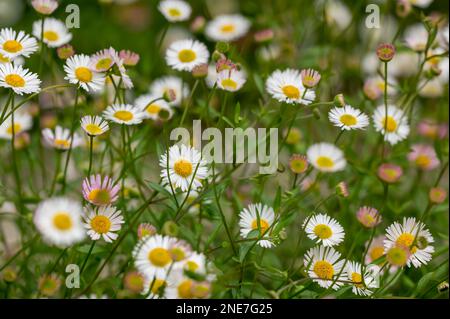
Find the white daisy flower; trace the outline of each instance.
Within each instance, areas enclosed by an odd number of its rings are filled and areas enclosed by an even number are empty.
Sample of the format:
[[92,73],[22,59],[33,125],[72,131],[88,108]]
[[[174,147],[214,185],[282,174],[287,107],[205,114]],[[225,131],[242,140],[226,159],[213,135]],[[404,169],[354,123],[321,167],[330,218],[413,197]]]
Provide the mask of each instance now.
[[211,288],[209,282],[205,281],[196,281],[186,276],[184,276],[182,272],[172,272],[170,275],[170,280],[169,284],[166,288],[165,295],[167,299],[189,299],[208,298]]
[[324,246],[334,246],[340,244],[344,239],[345,233],[343,227],[336,220],[325,214],[316,214],[310,218],[305,220],[303,227],[306,232],[308,237],[312,240],[316,241],[316,243],[320,243]]
[[109,126],[107,122],[101,117],[99,116],[83,116],[81,119],[81,126],[84,131],[90,136],[97,136],[102,134],[109,130]]
[[[54,148],[58,150],[64,151],[69,149],[71,144],[70,130],[66,128],[62,128],[61,126],[56,126],[54,132],[50,128],[46,128],[42,130],[42,135],[46,146]],[[82,138],[76,133],[74,133],[73,138],[72,149],[81,145],[82,143]]]
[[64,70],[66,73],[65,79],[69,81],[70,83],[78,85],[88,92],[91,90],[94,91],[100,91],[103,87],[105,82],[105,78],[103,74],[90,70],[90,57],[86,55],[80,54],[82,55],[75,55],[69,58],[64,66]]
[[386,229],[386,238],[384,241],[385,253],[391,248],[395,246],[402,246],[408,248],[411,254],[407,262],[408,268],[412,264],[416,269],[422,265],[426,265],[432,259],[432,255],[434,252],[434,247],[431,245],[434,241],[432,235],[423,223],[419,222],[414,218],[404,218],[402,224],[395,222]]
[[163,97],[166,92],[170,90],[173,90],[175,94],[175,100],[169,103],[170,106],[179,106],[182,100],[187,98],[189,94],[189,87],[187,83],[183,83],[182,79],[178,77],[174,76],[165,76],[154,81],[150,87],[150,93],[157,97]]
[[114,73],[110,77],[106,78],[107,83],[114,81],[115,86],[120,87],[126,89],[130,89],[134,87],[133,83],[131,79],[127,73],[124,63],[124,59],[120,55],[114,48],[110,47],[109,49],[105,49],[96,53],[91,57],[90,64],[91,69],[100,72],[104,72],[109,70],[115,65]]
[[308,250],[304,258],[304,264],[307,269],[309,278],[311,278],[323,288],[329,288],[335,279],[336,281],[332,287],[333,289],[338,290],[344,283],[340,281],[346,280],[344,271],[341,272],[344,263],[343,259],[339,260],[342,255],[331,247],[317,246]]
[[426,29],[422,24],[418,23],[411,26],[406,29],[404,35],[404,39],[406,43],[407,46],[411,49],[415,51],[420,52],[424,51],[426,47],[428,39],[428,33]]
[[281,102],[292,104],[302,104],[307,105],[314,101],[315,97],[315,93],[313,90],[305,88],[302,83],[302,78],[300,73],[298,70],[290,69],[283,70],[285,71],[277,70],[272,73],[266,81],[266,89],[271,96]]
[[17,110],[14,114],[14,126],[13,128],[12,118],[11,116],[6,119],[0,126],[0,138],[10,140],[12,139],[13,130],[15,136],[32,128],[33,122],[32,117],[29,113],[25,112],[17,112]]
[[343,152],[339,148],[332,144],[323,142],[321,143],[315,144],[309,147],[307,151],[307,156],[308,160],[314,167],[320,171],[325,172],[333,172],[340,171],[344,169],[346,165],[346,161]]
[[202,180],[208,177],[208,171],[207,162],[201,158],[201,153],[192,147],[182,144],[181,146],[177,145],[171,146],[167,152],[161,156],[160,162],[161,172],[161,176],[163,180],[163,184],[172,185],[173,189],[180,188],[182,192],[187,191],[192,183],[191,190],[196,190],[202,186]]
[[144,113],[139,109],[131,105],[127,104],[114,104],[107,107],[103,112],[103,116],[107,119],[113,122],[120,124],[133,125],[141,123],[144,117]]
[[251,204],[246,208],[241,211],[239,215],[240,219],[239,223],[240,227],[240,233],[243,238],[247,238],[249,233],[254,230],[258,230],[260,234],[264,239],[258,240],[258,245],[264,248],[270,248],[274,246],[274,243],[270,240],[270,236],[273,230],[274,226],[272,226],[275,220],[275,216],[273,208],[260,203],[255,204]]
[[427,8],[433,1],[434,0],[409,0],[409,2],[413,5],[417,7],[423,8]]
[[155,276],[165,276],[174,261],[170,249],[178,240],[170,236],[155,235],[153,236],[145,236],[135,247],[133,251],[133,257],[138,271],[147,277],[152,278]]
[[33,219],[35,225],[37,229],[41,234],[45,242],[61,247],[68,247],[83,240],[85,235],[81,220],[82,212],[82,205],[77,201],[63,197],[54,197],[41,202],[36,209]]
[[102,206],[95,208],[91,208],[85,207],[85,213],[83,217],[84,221],[84,226],[87,230],[87,235],[89,235],[92,240],[98,240],[101,238],[110,243],[115,240],[118,236],[117,232],[121,229],[124,220],[121,214],[121,211],[112,206]]
[[[43,42],[47,44],[49,47],[56,48],[69,43],[72,38],[72,34],[68,30],[63,22],[54,18],[46,18],[44,22],[43,38]],[[42,24],[42,20],[33,22],[33,34],[37,39],[41,40]]]
[[366,267],[364,274],[364,279],[362,273],[362,267],[360,263],[352,261],[348,261],[346,265],[346,269],[347,279],[352,282],[352,292],[357,295],[369,296],[373,293],[372,289],[375,289],[379,287],[378,275],[379,273],[379,267],[374,265]]
[[164,16],[168,21],[172,22],[176,22],[185,21],[189,19],[192,10],[190,5],[187,2],[179,0],[163,0],[158,4],[158,9]]
[[10,63],[0,64],[0,87],[3,87],[11,89],[18,95],[36,93],[40,91],[40,86],[41,82],[36,74],[31,72],[27,69],[23,69],[21,65],[17,65]]
[[206,36],[212,40],[217,41],[221,41],[228,42],[236,40],[240,38],[245,35],[248,31],[250,27],[250,21],[242,15],[238,14],[233,14],[229,15],[220,15],[216,17],[212,20],[208,22],[206,26],[205,31]]
[[240,90],[247,80],[245,72],[236,70],[223,70],[217,74],[217,87],[223,90],[233,92]]
[[193,273],[204,274],[206,273],[206,258],[204,254],[194,252],[192,253],[191,253],[189,257],[182,261],[181,266],[182,269]]
[[0,30],[0,53],[4,57],[11,59],[20,56],[28,57],[38,49],[37,40],[33,37],[31,37],[22,31],[17,32],[10,28],[5,28]]
[[155,120],[167,120],[171,118],[173,114],[172,109],[166,101],[160,97],[150,94],[146,94],[137,98],[134,103],[135,107],[139,109],[145,114],[145,118]]
[[386,117],[385,106],[380,104],[374,112],[372,119],[373,119],[376,131],[380,132],[384,135],[384,139],[392,145],[394,145],[400,141],[404,140],[409,134],[410,130],[407,117],[402,110],[392,105],[388,105],[387,110],[387,119]]
[[115,58],[114,57],[115,54],[119,54],[111,47],[109,49],[105,49],[100,51],[96,53],[90,57],[89,67],[94,71],[101,72],[105,72],[111,69],[114,65]]
[[361,111],[356,109],[349,105],[345,105],[344,107],[336,107],[330,110],[328,115],[330,122],[332,122],[334,126],[341,128],[342,130],[363,129],[369,125],[369,120],[368,116]]
[[192,71],[196,66],[207,63],[209,58],[209,52],[206,46],[202,43],[196,40],[187,39],[175,41],[170,45],[166,52],[165,58],[168,65],[174,69],[180,71]]

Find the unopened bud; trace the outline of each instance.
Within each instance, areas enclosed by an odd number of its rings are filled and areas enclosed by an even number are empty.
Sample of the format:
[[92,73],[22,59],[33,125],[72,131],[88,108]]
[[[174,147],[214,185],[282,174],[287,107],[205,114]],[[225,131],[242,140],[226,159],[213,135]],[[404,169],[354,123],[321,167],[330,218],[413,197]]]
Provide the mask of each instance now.
[[389,62],[394,56],[396,51],[394,45],[393,45],[389,43],[381,43],[377,48],[376,53],[381,62]]
[[217,42],[215,49],[219,52],[222,53],[226,53],[229,51],[229,47],[230,49],[229,43],[225,42]]
[[176,100],[176,93],[173,89],[169,89],[165,91],[163,95],[163,99],[167,102],[172,102]]
[[334,97],[334,101],[333,101],[335,106],[338,107],[344,107],[346,104],[345,99],[343,94],[339,94]]
[[179,229],[178,225],[174,222],[169,220],[170,221],[165,222],[162,229],[162,233],[169,236],[177,236],[178,234]]
[[75,54],[75,50],[74,49],[70,44],[67,44],[57,48],[57,54],[60,59],[65,60],[71,57]]

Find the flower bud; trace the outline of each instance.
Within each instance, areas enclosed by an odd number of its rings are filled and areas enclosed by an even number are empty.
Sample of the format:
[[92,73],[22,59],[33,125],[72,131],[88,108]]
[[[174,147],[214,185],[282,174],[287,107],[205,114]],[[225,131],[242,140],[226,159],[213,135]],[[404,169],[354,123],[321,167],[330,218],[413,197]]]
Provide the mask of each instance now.
[[178,225],[174,222],[169,220],[170,221],[165,222],[162,229],[162,233],[169,236],[177,236],[179,231],[179,229]]
[[389,43],[381,43],[377,48],[376,53],[381,62],[389,62],[394,56],[396,51],[394,45],[393,45]]
[[217,42],[215,48],[218,52],[223,53],[223,54],[228,52],[230,47],[229,44],[230,43],[224,42]]
[[165,91],[163,95],[163,99],[167,102],[172,102],[176,100],[176,93],[173,89],[169,89]]
[[57,53],[58,57],[62,60],[65,60],[71,57],[75,54],[75,50],[74,49],[70,44],[67,44],[57,48]]
[[344,95],[343,94],[339,94],[334,97],[334,101],[333,101],[335,106],[338,107],[344,107],[346,104],[344,97]]

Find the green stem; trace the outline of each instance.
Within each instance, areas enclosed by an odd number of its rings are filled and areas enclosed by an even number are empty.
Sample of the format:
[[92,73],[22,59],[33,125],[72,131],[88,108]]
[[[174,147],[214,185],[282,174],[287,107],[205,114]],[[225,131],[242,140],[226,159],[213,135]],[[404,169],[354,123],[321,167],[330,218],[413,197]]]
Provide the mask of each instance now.
[[[21,179],[19,171],[19,163],[16,152],[15,145],[15,139],[16,131],[15,133],[14,111],[11,116],[12,124],[12,136],[11,143],[12,159],[12,163],[17,190],[17,196],[18,200],[17,207],[18,211],[22,214],[24,213],[24,207],[22,197],[22,186]],[[14,96],[11,90],[11,108],[14,109]]]
[[80,278],[87,264],[87,262],[89,258],[90,257],[94,247],[97,241],[95,240],[93,240],[90,247],[88,252],[86,258],[85,258],[79,273],[80,276]]
[[87,176],[89,177],[91,174],[92,163],[93,157],[93,140],[94,136],[89,136],[89,163],[88,172]]
[[179,126],[182,126],[185,118],[187,114],[188,109],[190,105],[191,104],[192,104],[193,95],[198,85],[199,81],[198,79],[197,79],[194,84],[193,89],[192,89],[190,94],[189,99],[184,109],[181,120]]

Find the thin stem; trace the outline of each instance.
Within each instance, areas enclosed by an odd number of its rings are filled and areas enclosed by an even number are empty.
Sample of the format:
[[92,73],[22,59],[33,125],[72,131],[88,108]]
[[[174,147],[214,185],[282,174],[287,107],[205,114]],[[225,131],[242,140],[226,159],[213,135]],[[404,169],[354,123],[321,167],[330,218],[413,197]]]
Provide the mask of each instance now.
[[[11,118],[12,122],[11,126],[12,130],[11,148],[12,154],[12,163],[14,174],[17,190],[17,194],[18,200],[17,207],[18,211],[22,214],[24,213],[24,207],[22,197],[22,186],[21,179],[19,171],[19,163],[16,152],[15,145],[15,137],[16,133],[15,130],[14,113],[13,111]],[[11,90],[10,96],[11,94],[11,109],[14,109],[14,95]]]
[[189,99],[186,105],[185,105],[181,120],[179,126],[182,126],[185,118],[187,114],[188,109],[190,105],[191,104],[192,104],[193,95],[198,85],[199,81],[198,79],[197,79],[194,84],[193,89],[192,89],[190,94]]
[[93,142],[94,136],[89,136],[89,164],[87,177],[88,175],[88,178],[91,174],[92,163],[93,157]]
[[80,278],[87,264],[87,262],[89,258],[90,257],[94,247],[97,241],[95,240],[93,240],[90,247],[88,252],[86,258],[85,258],[79,273],[80,276]]

